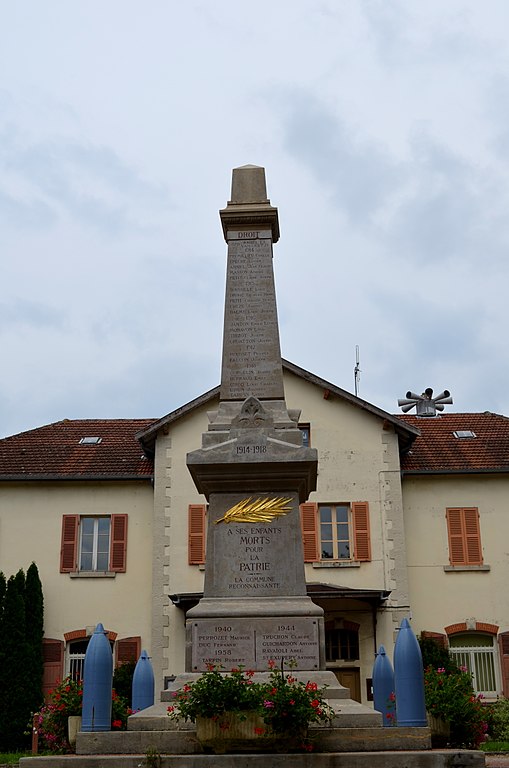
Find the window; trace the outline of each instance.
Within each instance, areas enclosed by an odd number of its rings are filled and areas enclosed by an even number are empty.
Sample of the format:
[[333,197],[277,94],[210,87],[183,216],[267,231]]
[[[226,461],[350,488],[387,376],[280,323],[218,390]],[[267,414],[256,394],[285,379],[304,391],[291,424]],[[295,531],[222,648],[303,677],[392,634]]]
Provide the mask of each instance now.
[[482,565],[483,562],[479,523],[479,514],[477,508],[447,508],[446,513],[448,532],[450,565],[455,566],[462,566]]
[[110,536],[110,517],[82,517],[80,523],[79,571],[107,571],[109,562]]
[[349,505],[319,505],[320,531],[320,555],[321,559],[350,559],[350,526],[349,522],[350,512]]
[[310,447],[310,424],[299,424],[299,429],[302,434],[302,443],[303,447]]
[[124,514],[107,516],[95,516],[63,515],[62,527],[60,572],[65,573],[79,572],[88,573],[126,572],[127,524],[128,516]]
[[330,504],[319,504],[308,502],[300,506],[305,562],[325,561],[371,561],[371,553],[369,515],[369,506],[367,502],[361,502]]
[[90,638],[86,638],[69,643],[67,648],[66,657],[66,675],[76,681],[83,680],[84,662],[86,652]]
[[354,661],[359,659],[359,638],[357,630],[341,628],[335,628],[325,629],[326,661],[331,662],[339,660],[350,661]]
[[495,660],[496,647],[494,637],[475,632],[457,635],[449,638],[451,654],[458,665],[465,668],[472,677],[473,686],[476,693],[492,697],[498,694],[498,685]]

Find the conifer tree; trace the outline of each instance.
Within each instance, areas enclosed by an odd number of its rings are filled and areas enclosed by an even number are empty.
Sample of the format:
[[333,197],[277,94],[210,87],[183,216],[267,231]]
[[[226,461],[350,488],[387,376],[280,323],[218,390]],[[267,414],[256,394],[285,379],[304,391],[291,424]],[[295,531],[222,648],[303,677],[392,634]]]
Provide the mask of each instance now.
[[[27,737],[24,735],[30,714],[27,710],[25,680],[26,640],[25,606],[24,601],[24,574],[19,573],[15,576],[11,576],[8,581],[4,599],[4,607],[0,625],[0,636],[2,640],[2,657],[0,661],[0,751],[11,751],[21,749],[27,744]],[[18,588],[23,584],[23,592]]]
[[3,609],[3,604],[5,595],[6,587],[6,579],[4,574],[0,570],[0,620],[1,622],[1,618]]
[[26,670],[26,689],[27,707],[30,714],[39,709],[43,701],[42,685],[43,671],[43,654],[42,650],[43,630],[43,597],[42,586],[36,564],[32,563],[27,571],[25,589],[25,618],[27,653],[25,666]]

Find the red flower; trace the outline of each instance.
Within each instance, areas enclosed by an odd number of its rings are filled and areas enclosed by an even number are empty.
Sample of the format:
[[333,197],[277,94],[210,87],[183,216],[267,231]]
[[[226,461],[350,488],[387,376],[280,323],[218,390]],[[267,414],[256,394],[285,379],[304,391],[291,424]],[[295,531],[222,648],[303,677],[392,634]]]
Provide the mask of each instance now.
[[122,726],[122,721],[117,719],[112,722],[112,727],[120,729]]
[[259,736],[263,735],[265,733],[265,729],[260,727],[255,727],[254,730],[255,734]]
[[317,683],[311,682],[307,682],[305,689],[309,691],[314,691],[318,690],[318,686]]
[[315,698],[312,702],[311,700],[311,705],[314,709],[315,708],[319,707],[320,701],[316,699]]

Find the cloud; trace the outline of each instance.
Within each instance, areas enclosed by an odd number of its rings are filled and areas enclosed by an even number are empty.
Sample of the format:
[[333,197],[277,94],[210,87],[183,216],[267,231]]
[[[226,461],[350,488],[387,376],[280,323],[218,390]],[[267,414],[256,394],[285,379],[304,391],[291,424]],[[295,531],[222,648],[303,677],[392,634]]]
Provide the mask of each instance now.
[[132,166],[127,164],[112,148],[52,135],[40,141],[32,141],[21,128],[8,125],[3,128],[0,144],[0,169],[3,179],[0,189],[0,217],[14,228],[25,226],[32,229],[52,226],[63,217],[73,220],[82,227],[96,229],[111,238],[141,231],[155,225],[154,212],[172,207],[168,186],[147,180]]
[[33,301],[21,298],[5,301],[0,300],[0,336],[6,332],[12,333],[15,327],[25,326],[40,329],[41,327],[52,328],[61,328],[65,321],[64,313],[60,310],[55,309],[42,302]]
[[281,99],[280,117],[283,131],[283,148],[293,158],[305,166],[310,174],[327,189],[335,204],[340,206],[343,213],[357,226],[369,224],[369,220],[383,204],[391,189],[402,182],[400,164],[390,157],[388,152],[373,142],[357,141],[345,121],[336,115],[333,107],[327,105],[310,91],[299,89],[286,92]]

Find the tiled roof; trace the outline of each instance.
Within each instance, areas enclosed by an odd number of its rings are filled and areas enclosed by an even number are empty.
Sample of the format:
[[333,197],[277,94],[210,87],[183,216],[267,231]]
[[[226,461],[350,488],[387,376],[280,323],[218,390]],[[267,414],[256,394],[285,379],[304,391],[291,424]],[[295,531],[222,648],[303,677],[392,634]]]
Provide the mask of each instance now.
[[[47,479],[51,478],[76,479],[102,478],[106,479],[146,477],[153,474],[153,463],[143,455],[141,446],[134,436],[138,431],[147,427],[154,419],[94,419],[90,420],[64,420],[0,440],[0,479]],[[80,444],[80,439],[88,437],[100,437],[102,442],[93,445]]]
[[[410,450],[401,460],[401,469],[406,472],[444,472],[509,471],[509,421],[507,417],[489,412],[482,413],[448,413],[431,418],[401,415],[400,419],[420,429],[421,435],[417,437]],[[466,438],[458,438],[454,436],[454,431],[469,431],[475,433],[476,437]]]

